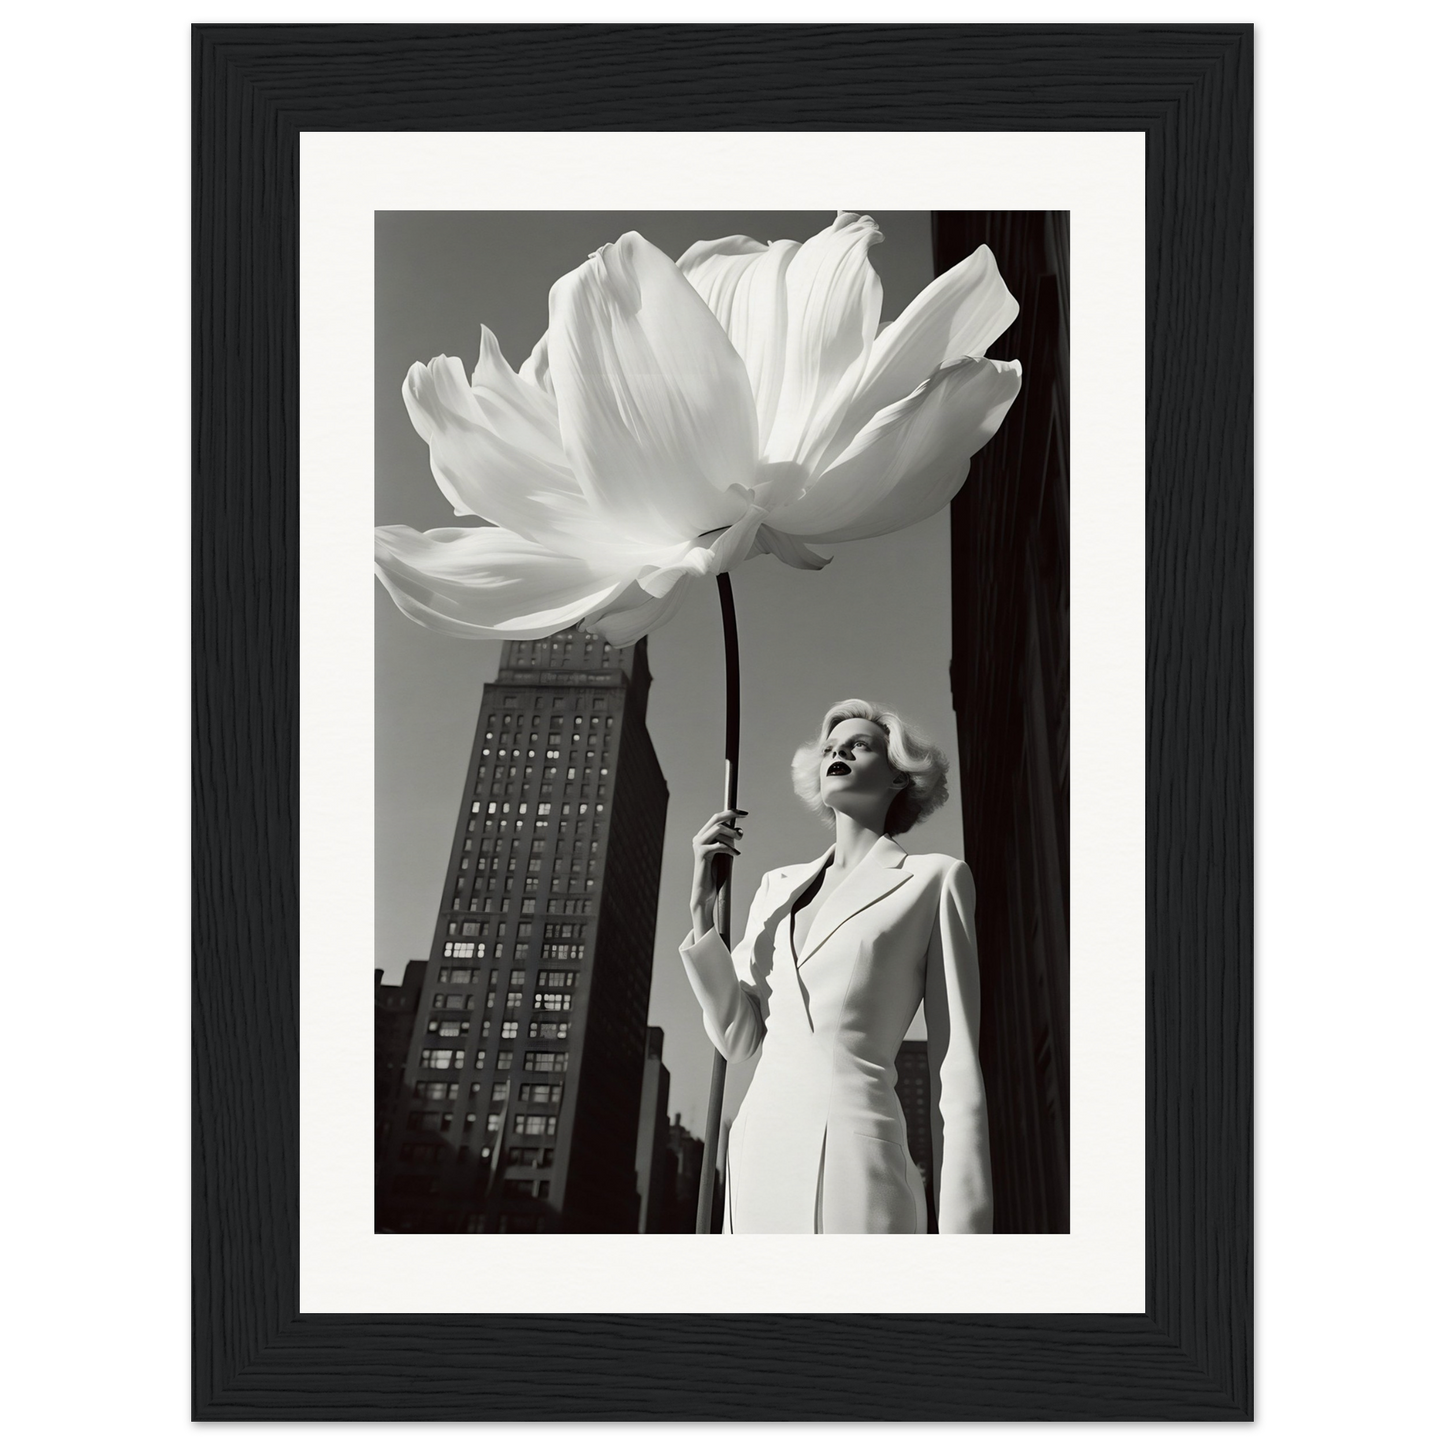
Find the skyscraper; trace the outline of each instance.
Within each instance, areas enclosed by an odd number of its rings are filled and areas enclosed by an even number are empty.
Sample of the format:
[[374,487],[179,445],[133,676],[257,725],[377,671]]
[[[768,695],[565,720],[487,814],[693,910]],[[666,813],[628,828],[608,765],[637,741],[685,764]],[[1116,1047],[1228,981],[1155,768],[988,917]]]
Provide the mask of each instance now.
[[375,1104],[377,1165],[381,1164],[395,1119],[397,1104],[401,1097],[412,1036],[427,965],[427,960],[412,960],[407,965],[401,985],[388,985],[382,982],[383,970],[375,969]]
[[648,1026],[636,1153],[636,1176],[640,1199],[638,1232],[661,1233],[666,1190],[675,1188],[676,1166],[668,1150],[668,1113],[670,1074],[663,1060],[664,1031],[660,1027]]
[[397,1117],[385,1159],[377,1227],[404,1232],[636,1231],[638,1220],[635,1156],[667,789],[644,723],[650,680],[644,640],[620,650],[575,629],[542,640],[506,643],[497,679],[484,693]]
[[900,1046],[895,1062],[896,1074],[895,1088],[904,1113],[909,1151],[922,1176],[927,1202],[929,1232],[937,1232],[936,1207],[933,1174],[933,1148],[931,1110],[931,1075],[926,1040],[905,1040]]

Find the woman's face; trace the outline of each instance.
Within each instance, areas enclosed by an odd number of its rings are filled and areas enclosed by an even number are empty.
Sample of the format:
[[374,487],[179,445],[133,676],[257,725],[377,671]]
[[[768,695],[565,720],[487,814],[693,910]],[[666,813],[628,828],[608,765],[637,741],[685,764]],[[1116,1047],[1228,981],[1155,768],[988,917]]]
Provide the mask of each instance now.
[[845,719],[831,731],[823,747],[819,763],[821,798],[826,806],[854,817],[875,815],[880,807],[884,813],[899,789],[895,781],[898,775],[888,762],[887,753],[888,736],[882,726],[869,720]]

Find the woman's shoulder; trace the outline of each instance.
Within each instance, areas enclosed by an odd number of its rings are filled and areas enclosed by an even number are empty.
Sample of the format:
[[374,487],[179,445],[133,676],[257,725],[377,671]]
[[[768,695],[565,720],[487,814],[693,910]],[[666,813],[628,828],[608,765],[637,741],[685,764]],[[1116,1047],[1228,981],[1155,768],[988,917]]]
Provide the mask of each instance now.
[[962,859],[943,853],[907,853],[904,863],[912,871],[945,877],[954,872],[969,873],[968,864]]
[[913,874],[932,888],[938,888],[940,897],[947,892],[972,899],[974,892],[974,880],[967,862],[951,855],[940,853],[908,854],[904,862]]

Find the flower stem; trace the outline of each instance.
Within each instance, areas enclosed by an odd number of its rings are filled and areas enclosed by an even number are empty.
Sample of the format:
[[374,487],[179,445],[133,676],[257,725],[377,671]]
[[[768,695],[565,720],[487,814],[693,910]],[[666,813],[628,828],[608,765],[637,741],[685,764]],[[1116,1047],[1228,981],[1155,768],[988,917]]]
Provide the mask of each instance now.
[[[740,672],[736,617],[730,576],[725,572],[717,574],[723,629],[725,672],[725,808],[734,809],[737,805],[738,761],[740,729]],[[727,1067],[725,1057],[714,1051],[696,1218],[696,1233],[712,1233],[713,1181],[716,1167]],[[714,922],[723,944],[730,947],[731,857],[724,853],[717,858],[718,892]]]

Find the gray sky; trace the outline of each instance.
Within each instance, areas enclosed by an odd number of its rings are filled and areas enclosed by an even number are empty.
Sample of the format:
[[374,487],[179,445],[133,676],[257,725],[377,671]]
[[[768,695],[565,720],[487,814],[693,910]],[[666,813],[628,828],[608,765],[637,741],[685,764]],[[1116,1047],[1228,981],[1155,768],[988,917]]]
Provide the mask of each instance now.
[[[948,681],[950,631],[948,516],[942,515],[893,536],[823,548],[835,560],[820,573],[798,572],[765,555],[734,572],[742,673],[740,806],[750,811],[736,874],[735,924],[740,927],[762,872],[821,855],[832,836],[793,798],[789,769],[793,749],[814,733],[827,705],[846,696],[870,697],[912,719],[958,763]],[[599,246],[634,228],[675,258],[694,241],[743,232],[760,240],[804,239],[831,223],[832,212],[582,213],[378,213],[376,231],[376,521],[426,528],[459,524],[431,478],[426,448],[407,418],[400,389],[410,363],[446,353],[475,364],[479,323],[490,326],[512,366],[520,365],[546,327],[549,286]],[[427,956],[483,687],[496,674],[501,644],[464,642],[435,634],[403,618],[376,584],[376,950],[374,963],[395,983],[408,959]],[[665,1029],[664,1061],[671,1074],[671,1111],[701,1133],[712,1054],[676,949],[687,930],[692,834],[722,803],[723,690],[721,629],[714,583],[695,586],[678,616],[649,638],[652,689],[648,725],[670,792],[649,1021]],[[928,213],[873,213],[886,239],[869,253],[884,286],[883,321],[891,320],[932,278]],[[957,799],[902,840],[910,852],[963,853]],[[726,1116],[733,1114],[752,1069],[730,1067]]]

